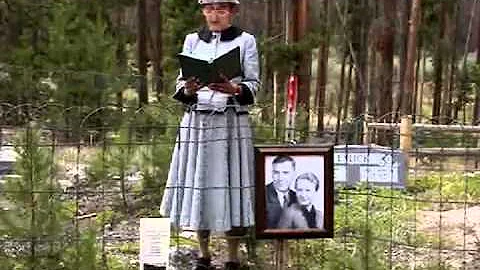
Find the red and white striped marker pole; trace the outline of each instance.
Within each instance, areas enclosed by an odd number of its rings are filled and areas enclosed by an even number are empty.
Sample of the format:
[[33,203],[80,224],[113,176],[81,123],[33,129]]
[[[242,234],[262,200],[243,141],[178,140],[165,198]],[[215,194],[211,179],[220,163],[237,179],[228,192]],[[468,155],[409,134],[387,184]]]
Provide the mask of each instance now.
[[298,75],[291,74],[288,79],[287,92],[287,97],[286,120],[286,124],[285,141],[290,142],[295,140],[295,119],[297,103],[298,89]]

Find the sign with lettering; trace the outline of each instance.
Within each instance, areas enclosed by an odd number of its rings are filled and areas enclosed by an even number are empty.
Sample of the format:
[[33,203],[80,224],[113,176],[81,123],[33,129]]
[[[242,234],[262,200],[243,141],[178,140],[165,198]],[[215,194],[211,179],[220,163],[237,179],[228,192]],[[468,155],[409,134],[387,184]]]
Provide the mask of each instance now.
[[140,270],[167,269],[169,260],[170,230],[170,218],[142,218],[140,221]]
[[14,164],[18,155],[15,151],[13,146],[1,146],[0,149],[0,185],[5,181],[1,179],[3,178],[3,176],[7,175],[12,172]]
[[361,145],[339,145],[334,147],[334,180],[336,183],[351,186],[360,182],[365,182],[372,185],[384,186],[398,188],[404,188],[406,175],[406,159],[404,155],[400,150],[396,150],[388,147]]

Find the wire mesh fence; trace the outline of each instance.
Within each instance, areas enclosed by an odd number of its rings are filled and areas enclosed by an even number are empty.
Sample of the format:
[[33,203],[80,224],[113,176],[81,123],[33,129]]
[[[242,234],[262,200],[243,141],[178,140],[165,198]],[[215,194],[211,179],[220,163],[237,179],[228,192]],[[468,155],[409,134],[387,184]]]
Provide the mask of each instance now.
[[[63,49],[68,43],[61,42],[45,52],[54,59],[43,65],[26,60],[18,62],[29,66],[0,64],[0,269],[139,269],[139,219],[145,217],[159,217],[159,209],[181,117],[185,108],[171,101],[164,93],[150,98],[150,105],[139,108],[136,91],[139,78],[136,65],[129,62],[122,70],[127,74],[112,74],[73,69],[105,69],[100,63],[114,50],[99,51],[98,40],[109,40],[103,36],[90,40],[88,35],[78,37],[80,43],[93,44],[97,56],[83,66],[79,65],[84,54]],[[454,130],[432,130],[423,125],[412,128],[412,149],[402,150],[408,157],[405,182],[400,187],[396,185],[392,167],[383,179],[382,186],[368,176],[353,185],[336,180],[335,193],[335,235],[333,239],[289,240],[286,268],[292,269],[479,269],[480,177],[478,166],[480,156],[478,130],[453,121],[447,121],[458,127]],[[340,126],[334,126],[337,119],[332,115],[322,132],[311,131],[305,111],[298,114],[296,136],[298,144],[330,143],[344,148],[346,159],[354,153],[348,150],[359,144],[364,145],[364,157],[369,161],[380,144],[393,152],[400,148],[402,135],[398,123],[386,130],[369,128],[374,120],[366,116],[350,120],[347,112],[354,98],[354,76],[359,62],[348,37],[351,33],[348,16],[357,9],[348,1],[338,1],[330,8],[331,16],[340,20],[329,35],[346,46],[335,45],[328,62],[329,76],[336,79],[342,77],[346,97],[330,78],[326,86],[326,111],[333,111],[336,103],[345,105]],[[243,1],[238,19],[244,28],[257,36],[260,49],[271,54],[277,50],[272,59],[290,57],[297,53],[296,46],[317,47],[316,40],[301,41],[290,47],[279,44],[287,38],[289,1]],[[249,109],[256,144],[284,144],[284,95],[279,92],[276,116],[268,100]],[[242,238],[241,259],[244,269],[275,269],[278,254],[274,241],[256,239],[253,228]],[[170,263],[174,269],[190,269],[199,252],[194,231],[173,230],[170,246]],[[37,45],[38,28],[51,28],[46,25],[38,27],[35,13],[46,11],[52,3],[39,4],[32,2],[19,3],[27,9],[28,24],[33,25],[32,43]],[[323,28],[328,21],[321,5],[325,1],[311,1],[312,5],[307,12],[313,28]],[[216,234],[211,244],[215,266],[220,269],[225,256],[225,239]],[[162,78],[147,74],[152,84],[160,80],[169,92],[177,73],[171,71],[171,59],[167,59],[167,71]],[[119,23],[127,34],[134,33],[134,7],[129,7],[124,22]],[[299,72],[298,77],[311,79],[310,85],[315,85],[318,76],[312,65],[311,70]],[[273,68],[288,74],[293,61],[274,61]],[[400,69],[392,74],[394,96],[402,90],[399,85]],[[73,55],[70,64],[56,58],[57,54]],[[283,88],[287,75],[280,73],[278,87]],[[417,115],[416,123],[431,123],[430,119]],[[265,78],[265,88],[273,87],[273,78]],[[361,82],[372,94],[377,86]],[[63,38],[54,27],[49,35]],[[464,26],[475,16],[463,16]],[[344,166],[346,171],[356,166],[348,163]],[[266,89],[266,97],[274,95],[273,91]],[[423,66],[421,88],[425,84]],[[463,118],[468,114],[464,105]],[[10,12],[14,22],[16,12]],[[61,21],[55,21],[61,30]]]
[[[2,104],[2,122],[6,124],[13,114],[29,112],[30,119],[21,125],[1,125],[1,213],[0,218],[1,242],[0,257],[2,269],[138,269],[139,235],[139,220],[143,217],[157,217],[180,119],[183,110],[181,106],[158,103],[143,108],[106,106],[87,110],[81,107],[64,107],[52,104],[36,106],[29,104]],[[291,269],[477,269],[479,252],[477,230],[480,217],[479,201],[480,191],[478,168],[477,135],[470,130],[444,131],[432,131],[417,127],[413,136],[413,147],[409,152],[406,181],[403,187],[392,188],[394,179],[385,179],[386,185],[378,186],[366,179],[352,186],[337,182],[335,190],[335,237],[330,239],[289,240],[287,265]],[[254,230],[250,230],[242,239],[241,259],[245,269],[276,269],[274,241],[255,239]],[[174,230],[171,239],[170,262],[174,269],[190,269],[194,260],[198,255],[195,232]],[[320,140],[348,147],[358,143],[352,140],[355,134],[366,134],[358,128],[364,125],[354,122],[345,125],[337,132],[328,130],[318,136]],[[251,114],[255,143],[277,144],[282,142],[282,126],[275,135],[271,124]],[[369,130],[370,134],[366,156],[377,147],[375,142],[383,135],[383,145],[395,150],[399,147],[399,129],[387,131]],[[211,244],[215,264],[220,268],[225,256],[225,240],[216,234]],[[315,141],[308,133],[298,129],[298,144]],[[60,116],[55,123],[48,115]],[[463,152],[451,152],[463,148]]]

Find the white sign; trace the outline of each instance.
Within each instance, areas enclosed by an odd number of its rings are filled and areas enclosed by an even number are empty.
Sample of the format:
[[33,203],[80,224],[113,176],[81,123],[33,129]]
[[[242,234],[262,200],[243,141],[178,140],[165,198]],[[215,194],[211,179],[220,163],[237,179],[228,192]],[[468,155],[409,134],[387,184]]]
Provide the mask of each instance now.
[[403,153],[399,150],[385,147],[365,145],[344,145],[342,146],[335,146],[334,153],[334,182],[352,185],[358,182],[367,182],[370,184],[386,186],[394,186],[401,189],[404,185],[406,175],[405,171],[406,165],[406,161]]
[[15,162],[18,156],[18,155],[15,151],[14,147],[10,146],[1,146],[0,149],[0,162],[11,162],[11,163]]
[[385,167],[360,167],[360,181],[365,182],[367,181],[372,182],[383,183],[387,184],[391,182],[395,183],[398,182],[398,166],[394,169],[393,169]]
[[144,270],[144,264],[147,264],[155,266],[168,268],[170,239],[170,218],[141,218],[140,223],[140,270]]
[[387,166],[392,165],[392,153],[378,153],[374,152],[370,153],[366,152],[362,153],[342,153],[334,152],[334,163],[342,163],[354,165],[354,164],[359,165],[368,165]]

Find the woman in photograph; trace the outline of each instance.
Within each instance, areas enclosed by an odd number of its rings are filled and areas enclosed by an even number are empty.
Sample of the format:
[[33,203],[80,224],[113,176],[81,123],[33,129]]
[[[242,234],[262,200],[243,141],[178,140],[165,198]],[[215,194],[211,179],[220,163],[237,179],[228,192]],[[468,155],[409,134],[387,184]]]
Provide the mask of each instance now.
[[284,210],[280,219],[278,227],[281,228],[288,228],[297,229],[301,228],[305,229],[310,228],[323,228],[323,214],[321,210],[316,209],[313,203],[314,196],[318,193],[320,183],[317,177],[312,172],[308,172],[299,175],[295,181],[296,203],[291,204],[288,208]]
[[248,228],[254,225],[254,159],[252,137],[247,106],[253,104],[255,95],[259,85],[259,72],[258,55],[254,36],[233,25],[232,22],[239,10],[239,0],[198,0],[207,25],[198,31],[187,35],[185,39],[182,53],[204,59],[214,59],[239,46],[242,71],[242,76],[221,82],[202,85],[196,77],[185,78],[180,74],[178,78],[174,98],[188,106],[181,122],[173,154],[167,183],[160,209],[162,215],[170,217],[175,227],[197,231],[200,253],[195,270],[211,269],[211,254],[208,246],[211,233],[218,233],[227,236],[228,258],[225,264],[225,269],[239,269],[238,250],[240,237],[245,235]]

